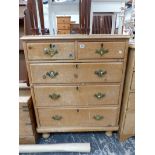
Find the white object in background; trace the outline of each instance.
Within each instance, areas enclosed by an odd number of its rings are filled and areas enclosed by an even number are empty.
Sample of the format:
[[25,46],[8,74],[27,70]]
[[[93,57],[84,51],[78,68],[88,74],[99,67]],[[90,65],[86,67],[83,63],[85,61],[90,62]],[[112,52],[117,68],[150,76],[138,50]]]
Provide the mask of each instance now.
[[90,152],[90,143],[65,143],[61,144],[40,144],[24,145],[19,145],[19,153],[37,152]]

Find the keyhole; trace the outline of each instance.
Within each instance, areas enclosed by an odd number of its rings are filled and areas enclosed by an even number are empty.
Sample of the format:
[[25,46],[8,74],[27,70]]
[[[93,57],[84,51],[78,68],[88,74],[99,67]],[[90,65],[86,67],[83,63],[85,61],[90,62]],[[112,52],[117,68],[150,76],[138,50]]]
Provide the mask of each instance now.
[[103,43],[101,43],[101,48],[103,48]]
[[79,109],[77,109],[77,112],[79,112]]

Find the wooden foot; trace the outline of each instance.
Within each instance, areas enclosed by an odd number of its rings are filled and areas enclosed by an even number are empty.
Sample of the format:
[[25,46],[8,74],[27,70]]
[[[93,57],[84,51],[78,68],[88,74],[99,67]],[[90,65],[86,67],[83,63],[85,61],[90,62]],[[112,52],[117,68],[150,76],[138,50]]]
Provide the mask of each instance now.
[[105,132],[106,136],[111,137],[112,135],[112,131],[107,131]]
[[50,134],[48,133],[44,133],[43,132],[42,137],[45,139],[49,138]]

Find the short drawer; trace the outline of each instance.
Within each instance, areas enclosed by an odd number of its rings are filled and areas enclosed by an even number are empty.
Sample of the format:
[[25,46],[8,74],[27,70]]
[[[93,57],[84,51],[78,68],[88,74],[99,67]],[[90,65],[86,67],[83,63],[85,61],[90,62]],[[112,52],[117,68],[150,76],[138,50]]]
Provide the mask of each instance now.
[[129,94],[128,103],[128,110],[135,110],[135,93],[131,93]]
[[111,62],[109,63],[67,63],[62,63],[64,64],[58,63],[60,64],[52,63],[32,64],[30,64],[31,75],[32,79],[32,83],[70,83],[96,82],[119,82],[122,80],[123,62]]
[[60,34],[70,34],[70,30],[67,30],[59,29],[57,33]]
[[27,123],[31,122],[30,117],[30,115],[28,107],[24,107],[26,108],[19,109],[19,120],[22,122]]
[[19,124],[19,134],[22,135],[33,135],[32,124],[30,123],[24,123],[20,121]]
[[102,105],[116,105],[118,104],[118,100],[120,87],[119,85],[87,85],[83,86],[77,85],[75,86],[34,86],[35,99],[37,107],[38,106],[70,106],[81,105],[85,106],[89,105],[93,105],[97,106]]
[[56,108],[58,109],[52,108],[38,108],[38,113],[40,124],[43,127],[61,127],[80,126],[114,126],[116,125],[118,110],[117,108],[110,108],[106,107],[108,108],[74,108],[68,109]]
[[57,24],[60,24],[65,23],[65,24],[69,23],[70,25],[70,22],[71,18],[69,17],[57,17]]
[[73,42],[60,43],[56,42],[51,42],[49,43],[27,43],[28,59],[31,60],[57,60],[66,59],[70,60],[71,59],[75,59],[74,44]]
[[95,59],[112,58],[122,58],[124,57],[125,47],[125,43],[123,42],[78,42],[78,59]]
[[131,86],[131,90],[135,90],[135,72],[133,72],[132,77]]
[[58,25],[58,29],[69,30],[70,30],[70,24],[58,24],[57,27]]

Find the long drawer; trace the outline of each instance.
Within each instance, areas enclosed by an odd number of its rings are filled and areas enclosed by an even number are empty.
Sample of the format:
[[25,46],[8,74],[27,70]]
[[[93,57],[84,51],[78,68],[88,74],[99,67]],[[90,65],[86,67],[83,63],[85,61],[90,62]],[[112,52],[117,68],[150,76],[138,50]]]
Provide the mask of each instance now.
[[39,106],[67,106],[84,105],[82,106],[93,105],[97,106],[100,105],[116,105],[118,104],[118,100],[120,87],[119,85],[87,85],[83,86],[79,85],[74,85],[76,86],[34,86],[35,97],[36,105]]
[[68,24],[58,24],[57,27],[58,25],[58,29],[70,30],[70,23]]
[[112,58],[122,58],[124,57],[125,47],[125,43],[123,42],[78,42],[78,59],[95,59]]
[[38,110],[39,119],[41,127],[61,127],[76,126],[74,127],[83,126],[106,126],[116,126],[117,119],[118,109],[114,107],[110,108],[106,107],[108,108],[78,108],[80,109],[74,108],[67,109],[63,108],[38,108],[37,112]]
[[60,64],[54,63],[46,63],[30,64],[30,68],[31,72],[32,83],[75,83],[80,82],[78,83],[89,82],[121,82],[122,78],[123,68],[123,62],[107,62],[105,63],[58,63]]
[[28,58],[30,60],[56,60],[69,59],[67,60],[75,59],[74,44],[74,42],[64,42],[66,43],[60,42],[51,42],[47,43],[29,43],[27,44]]

